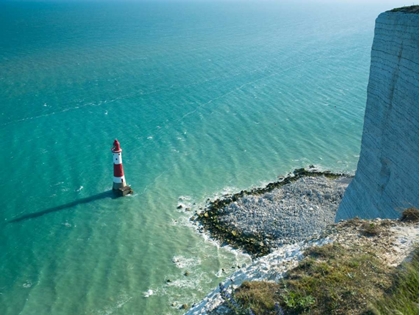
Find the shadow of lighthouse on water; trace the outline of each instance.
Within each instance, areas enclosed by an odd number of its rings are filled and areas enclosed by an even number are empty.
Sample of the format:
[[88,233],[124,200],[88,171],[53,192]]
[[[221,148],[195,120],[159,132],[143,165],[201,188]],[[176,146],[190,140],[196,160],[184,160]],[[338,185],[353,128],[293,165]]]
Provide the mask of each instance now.
[[114,199],[119,197],[128,195],[134,193],[130,186],[126,184],[122,162],[122,155],[121,157],[122,150],[119,143],[117,139],[115,139],[111,151],[113,155],[114,173],[113,186],[111,191],[107,191],[74,201],[58,206],[46,209],[46,210],[24,215],[14,219],[10,220],[9,223],[15,223],[23,221],[40,217],[47,214],[75,207],[75,206],[92,202],[98,200],[108,198]]

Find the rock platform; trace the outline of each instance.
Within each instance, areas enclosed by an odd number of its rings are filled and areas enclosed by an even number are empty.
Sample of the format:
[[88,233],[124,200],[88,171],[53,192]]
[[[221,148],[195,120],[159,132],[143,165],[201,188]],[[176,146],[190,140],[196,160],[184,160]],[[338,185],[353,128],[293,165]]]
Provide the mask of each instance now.
[[270,183],[262,188],[255,188],[248,191],[245,190],[213,201],[208,200],[204,210],[196,214],[192,219],[198,226],[199,231],[209,233],[212,238],[218,240],[223,244],[228,244],[235,248],[239,248],[255,257],[267,255],[274,248],[287,244],[298,242],[317,235],[329,224],[333,223],[338,206],[352,177],[346,174],[336,174],[326,171],[320,171],[312,167],[308,170],[304,169],[297,169],[292,173],[276,182]]

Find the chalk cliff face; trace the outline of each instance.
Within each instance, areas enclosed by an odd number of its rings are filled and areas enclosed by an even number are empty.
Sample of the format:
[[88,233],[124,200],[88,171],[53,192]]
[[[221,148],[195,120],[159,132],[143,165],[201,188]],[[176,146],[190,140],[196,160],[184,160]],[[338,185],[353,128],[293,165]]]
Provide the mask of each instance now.
[[414,206],[418,208],[419,204],[419,49],[419,17],[417,8],[417,13],[399,12],[386,12],[379,15],[376,21],[375,32],[371,55],[370,75],[367,91],[367,99],[360,157],[355,177],[347,189],[336,215],[336,220],[352,218],[356,216],[363,218],[397,218],[405,208]]

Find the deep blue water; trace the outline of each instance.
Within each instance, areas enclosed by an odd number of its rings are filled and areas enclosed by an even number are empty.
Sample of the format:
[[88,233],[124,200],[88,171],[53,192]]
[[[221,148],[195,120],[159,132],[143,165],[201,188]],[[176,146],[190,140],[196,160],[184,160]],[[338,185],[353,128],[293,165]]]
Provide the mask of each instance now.
[[[0,2],[0,130],[2,142],[1,163],[4,177],[0,197],[0,314],[180,314],[179,306],[197,301],[226,276],[220,271],[250,261],[248,257],[217,246],[199,235],[190,225],[188,218],[193,213],[175,209],[180,202],[197,210],[205,200],[226,192],[262,185],[297,168],[314,164],[333,171],[355,172],[359,153],[375,17],[389,7],[363,5],[285,4],[268,2]],[[137,193],[132,197],[113,199],[109,191],[112,186],[112,158],[110,150],[114,137],[121,141],[126,179]]]

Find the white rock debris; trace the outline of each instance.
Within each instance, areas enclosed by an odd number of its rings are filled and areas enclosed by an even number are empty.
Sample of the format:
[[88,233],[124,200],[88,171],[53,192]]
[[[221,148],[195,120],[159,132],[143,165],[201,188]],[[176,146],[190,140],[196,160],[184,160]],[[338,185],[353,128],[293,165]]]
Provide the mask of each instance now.
[[234,227],[245,235],[259,234],[264,237],[267,244],[275,248],[281,245],[302,241],[321,232],[327,225],[334,222],[335,215],[345,190],[351,180],[351,177],[340,177],[336,179],[329,179],[323,176],[312,177],[306,176],[296,181],[260,195],[247,195],[231,203],[220,211],[219,219],[221,223]]

